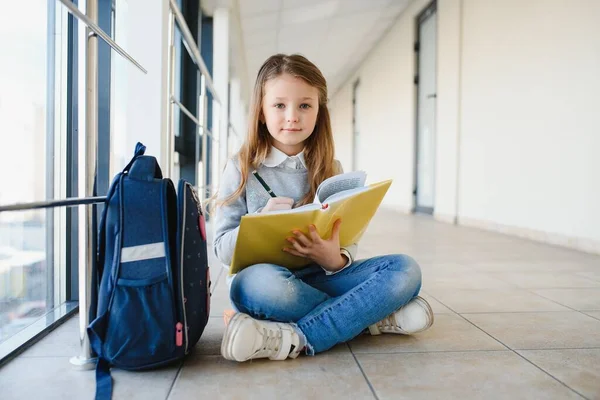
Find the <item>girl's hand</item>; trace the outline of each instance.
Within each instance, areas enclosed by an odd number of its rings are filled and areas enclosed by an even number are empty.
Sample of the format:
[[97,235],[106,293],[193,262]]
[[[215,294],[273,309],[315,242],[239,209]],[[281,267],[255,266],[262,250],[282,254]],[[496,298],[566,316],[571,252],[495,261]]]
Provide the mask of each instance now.
[[289,242],[293,244],[293,248],[283,248],[284,251],[296,256],[308,258],[328,270],[334,272],[341,269],[347,262],[347,258],[340,253],[339,233],[341,222],[341,218],[334,222],[331,239],[326,240],[322,239],[319,235],[314,225],[309,226],[309,237],[305,236],[302,232],[298,231],[292,233],[296,236],[286,238]]
[[271,211],[282,210],[286,210],[291,209],[294,203],[294,199],[286,197],[276,197],[268,199],[269,200],[262,210],[260,211],[261,213]]

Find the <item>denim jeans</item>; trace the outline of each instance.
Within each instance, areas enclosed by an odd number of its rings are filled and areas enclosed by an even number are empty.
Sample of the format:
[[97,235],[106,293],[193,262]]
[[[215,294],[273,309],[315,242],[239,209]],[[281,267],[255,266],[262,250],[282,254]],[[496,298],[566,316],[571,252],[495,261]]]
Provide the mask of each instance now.
[[404,255],[386,255],[353,262],[349,267],[333,275],[326,275],[320,266],[314,265],[293,272],[283,267],[271,264],[257,264],[244,269],[236,275],[231,284],[230,299],[237,311],[245,313],[257,319],[294,323],[304,335],[307,341],[307,354],[312,355],[326,350],[339,343],[345,342],[360,334],[367,327],[381,320],[408,302],[418,294],[421,286],[421,274],[420,267],[411,257]]

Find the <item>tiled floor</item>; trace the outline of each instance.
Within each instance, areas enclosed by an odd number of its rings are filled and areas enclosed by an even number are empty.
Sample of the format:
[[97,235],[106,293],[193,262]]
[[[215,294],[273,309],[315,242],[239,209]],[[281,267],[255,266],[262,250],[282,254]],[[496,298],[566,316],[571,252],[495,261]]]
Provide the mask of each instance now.
[[[213,276],[215,282],[211,320],[195,352],[180,365],[157,371],[137,373],[114,371],[115,399],[194,399],[198,398],[249,399],[309,398],[314,399],[401,399],[463,399],[480,398],[541,399],[600,398],[600,257],[483,231],[439,223],[429,218],[382,211],[374,219],[360,247],[359,257],[366,257],[384,253],[406,253],[416,258],[423,268],[423,294],[431,303],[436,314],[435,324],[429,331],[413,336],[362,336],[320,355],[279,362],[261,360],[240,364],[227,361],[220,357],[219,350],[223,330],[222,311],[229,307],[223,276]],[[68,358],[78,353],[77,319],[72,319],[0,370],[0,399],[93,399],[94,373],[73,371]]]

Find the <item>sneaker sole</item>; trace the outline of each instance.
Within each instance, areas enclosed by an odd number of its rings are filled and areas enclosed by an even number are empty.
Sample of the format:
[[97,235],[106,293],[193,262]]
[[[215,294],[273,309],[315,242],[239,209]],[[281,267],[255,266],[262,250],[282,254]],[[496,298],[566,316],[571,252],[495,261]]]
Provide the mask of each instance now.
[[228,360],[241,362],[246,360],[238,360],[233,357],[233,351],[232,347],[233,343],[233,339],[237,333],[241,324],[244,319],[249,318],[247,315],[240,313],[236,313],[231,319],[228,324],[223,335],[223,338],[221,346],[221,353],[224,358]]

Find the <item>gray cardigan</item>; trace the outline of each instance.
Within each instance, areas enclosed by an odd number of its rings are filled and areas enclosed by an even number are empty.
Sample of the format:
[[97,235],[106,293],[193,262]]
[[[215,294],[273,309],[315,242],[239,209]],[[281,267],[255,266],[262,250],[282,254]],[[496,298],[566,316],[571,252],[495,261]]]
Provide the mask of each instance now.
[[[231,263],[242,216],[247,214],[260,212],[269,200],[270,196],[257,180],[251,174],[240,196],[228,205],[218,207],[215,220],[215,227],[214,250],[217,257],[227,269]],[[257,171],[277,196],[293,198],[297,202],[309,191],[308,172],[303,166],[294,169],[281,165],[270,167],[263,165]],[[221,179],[218,200],[222,200],[234,192],[241,182],[241,173],[238,160],[234,157],[228,161]],[[340,251],[350,259],[346,267],[354,260],[358,246],[354,244]],[[336,160],[338,171],[342,172],[341,164]]]

